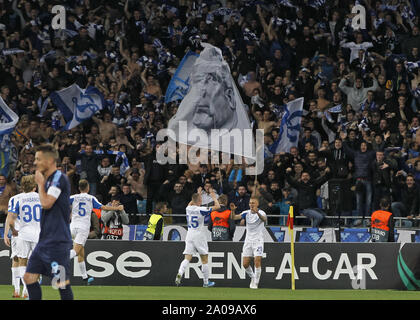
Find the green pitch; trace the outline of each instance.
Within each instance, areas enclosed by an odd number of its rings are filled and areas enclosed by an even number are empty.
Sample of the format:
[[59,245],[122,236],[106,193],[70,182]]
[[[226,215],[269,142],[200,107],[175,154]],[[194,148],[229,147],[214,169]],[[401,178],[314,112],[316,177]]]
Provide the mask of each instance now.
[[[74,294],[75,300],[420,300],[420,292],[387,290],[298,290],[262,289],[254,290],[247,288],[219,288],[215,287],[211,288],[191,287],[150,287],[128,286],[121,287],[101,286],[72,286]],[[42,286],[43,299],[48,300],[59,300],[59,293],[50,286]],[[2,285],[0,288],[0,300],[23,300],[17,298],[13,299],[12,296],[13,291],[12,286]]]

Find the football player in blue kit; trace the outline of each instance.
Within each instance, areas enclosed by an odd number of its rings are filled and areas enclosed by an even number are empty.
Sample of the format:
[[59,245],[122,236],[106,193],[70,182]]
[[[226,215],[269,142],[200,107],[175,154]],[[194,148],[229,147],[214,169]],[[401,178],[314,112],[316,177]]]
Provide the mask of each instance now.
[[69,181],[66,175],[57,169],[56,165],[59,158],[57,150],[50,144],[45,144],[38,147],[35,156],[35,161],[34,163],[36,167],[35,180],[38,186],[38,191],[42,208],[39,239],[38,243],[29,259],[24,279],[26,284],[30,300],[39,300],[43,297],[40,285],[37,280],[39,275],[42,274],[55,279],[59,278],[57,285],[62,300],[73,300],[73,293],[70,284],[70,259],[69,252],[72,247],[72,241],[69,224],[70,224],[70,186]]

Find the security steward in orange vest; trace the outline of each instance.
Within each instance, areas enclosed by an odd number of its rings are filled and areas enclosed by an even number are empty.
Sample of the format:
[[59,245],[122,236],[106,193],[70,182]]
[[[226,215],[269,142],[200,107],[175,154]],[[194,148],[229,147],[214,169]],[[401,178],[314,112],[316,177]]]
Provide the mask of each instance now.
[[371,218],[371,225],[370,229],[372,242],[394,242],[394,222],[392,212],[390,212],[390,200],[387,198],[382,198],[380,201],[380,209],[372,213]]
[[234,232],[235,232],[236,226],[235,222],[231,218],[231,210],[227,209],[228,199],[227,195],[222,194],[218,199],[221,206],[221,208],[216,211],[211,211],[211,220],[208,226],[208,230],[211,231],[212,237],[212,241],[232,241]]

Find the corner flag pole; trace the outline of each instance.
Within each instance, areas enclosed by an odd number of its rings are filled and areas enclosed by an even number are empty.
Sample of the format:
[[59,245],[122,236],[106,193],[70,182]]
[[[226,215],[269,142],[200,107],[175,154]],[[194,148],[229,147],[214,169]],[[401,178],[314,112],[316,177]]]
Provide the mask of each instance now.
[[291,247],[291,286],[292,290],[295,290],[295,262],[294,264],[295,259],[294,242],[293,223],[293,206],[290,206],[289,210],[289,214],[287,224],[291,238],[291,243],[290,241]]

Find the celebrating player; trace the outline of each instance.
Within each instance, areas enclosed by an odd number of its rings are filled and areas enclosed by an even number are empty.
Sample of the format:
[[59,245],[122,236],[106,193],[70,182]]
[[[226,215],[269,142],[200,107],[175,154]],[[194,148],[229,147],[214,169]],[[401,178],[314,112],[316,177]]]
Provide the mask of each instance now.
[[[19,265],[19,260],[17,256],[17,250],[16,246],[19,227],[19,220],[16,220],[14,213],[14,207],[18,194],[9,199],[8,206],[8,214],[5,222],[4,239],[4,243],[9,247],[11,247],[11,252],[12,268],[11,266],[12,274],[12,284],[14,287],[14,292],[12,296],[14,298],[20,298],[20,283],[21,277]],[[8,235],[10,229],[12,232],[11,240],[9,240]]]
[[70,185],[67,176],[57,169],[56,164],[59,157],[57,152],[53,145],[49,144],[45,144],[38,147],[35,156],[35,161],[34,163],[36,167],[35,180],[38,186],[38,190],[42,209],[40,221],[40,231],[38,243],[31,255],[29,259],[24,279],[28,290],[30,300],[40,300],[42,297],[42,291],[40,285],[37,280],[40,273],[50,277],[61,278],[57,283],[61,299],[64,300],[73,300],[73,294],[70,283],[70,259],[69,252],[72,246],[72,242],[69,225],[70,218],[69,214],[70,202]]
[[112,210],[122,210],[125,208],[121,205],[116,207],[102,205],[94,196],[88,194],[89,190],[89,184],[87,180],[83,179],[79,181],[79,189],[81,193],[70,197],[70,202],[72,206],[72,218],[70,226],[71,234],[74,241],[73,249],[70,250],[70,259],[73,259],[77,254],[79,268],[81,272],[83,280],[89,285],[94,279],[93,277],[88,277],[84,257],[84,247],[89,234],[91,223],[91,213],[93,209]]
[[[261,262],[264,249],[264,242],[263,237],[264,225],[267,221],[266,213],[258,208],[259,202],[257,197],[251,197],[249,204],[250,209],[242,212],[241,214],[234,214],[232,219],[237,220],[242,219],[241,224],[242,226],[246,221],[246,235],[242,253],[243,259],[243,265],[247,273],[251,278],[250,289],[258,289],[258,286],[261,274]],[[251,258],[254,257],[255,274],[250,266]],[[233,211],[237,208],[232,204],[230,209]]]
[[192,195],[192,200],[188,205],[186,209],[186,213],[188,228],[185,244],[184,259],[181,263],[179,269],[175,282],[177,286],[179,286],[185,270],[195,253],[199,253],[202,264],[203,282],[204,282],[203,287],[211,287],[216,284],[213,282],[209,282],[208,253],[208,244],[204,226],[209,220],[211,211],[219,209],[220,207],[216,194],[213,189],[210,189],[210,195],[214,202],[213,207],[201,207],[202,202],[201,191],[201,186],[196,193]]
[[[36,188],[36,184],[34,179],[34,175],[23,176],[21,183],[23,193],[18,194],[14,201],[14,207],[9,211],[14,215],[13,219],[10,219],[10,227],[14,228],[14,223],[18,217],[19,223],[19,229],[16,244],[16,252],[19,262],[19,275],[23,280],[29,256],[37,244],[40,230],[40,225],[41,207],[39,195],[35,192]],[[27,290],[25,282],[23,282],[24,286],[23,292],[22,294],[23,298],[27,298]]]

